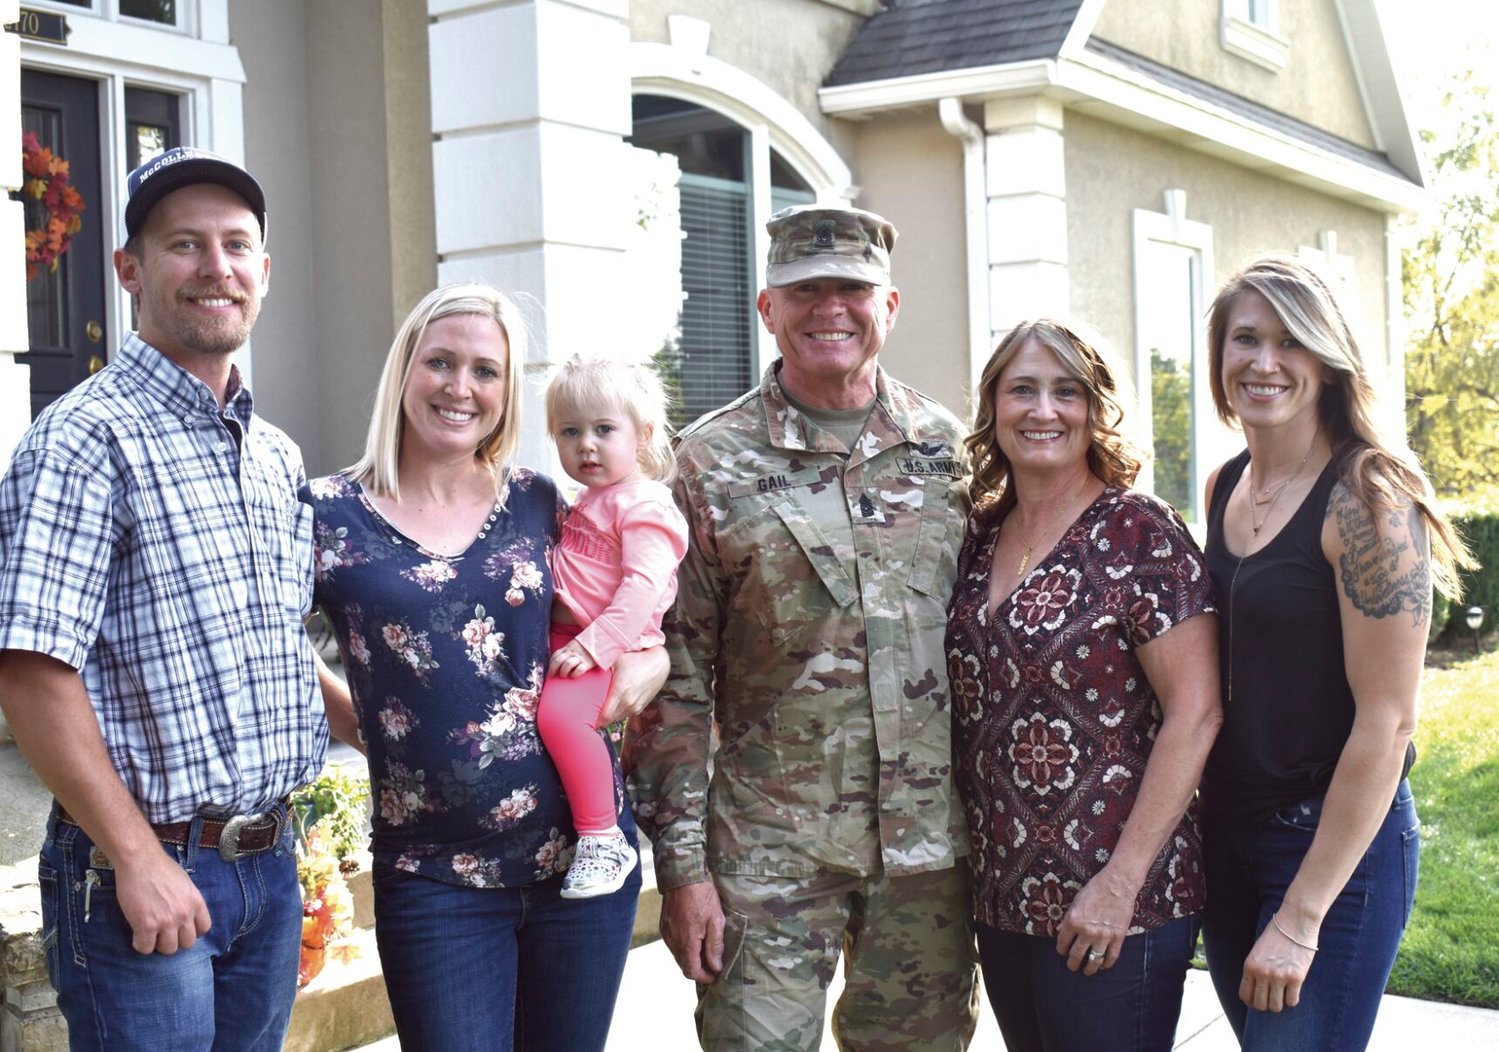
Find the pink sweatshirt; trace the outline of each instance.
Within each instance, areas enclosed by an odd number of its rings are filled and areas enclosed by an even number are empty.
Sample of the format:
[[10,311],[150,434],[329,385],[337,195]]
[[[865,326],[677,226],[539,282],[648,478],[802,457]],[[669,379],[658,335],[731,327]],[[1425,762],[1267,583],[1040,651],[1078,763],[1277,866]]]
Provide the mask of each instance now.
[[600,488],[585,488],[563,523],[561,537],[550,556],[556,596],[584,628],[576,638],[601,668],[612,668],[620,654],[662,644],[661,619],[676,596],[676,570],[687,549],[687,525],[666,485],[649,478]]

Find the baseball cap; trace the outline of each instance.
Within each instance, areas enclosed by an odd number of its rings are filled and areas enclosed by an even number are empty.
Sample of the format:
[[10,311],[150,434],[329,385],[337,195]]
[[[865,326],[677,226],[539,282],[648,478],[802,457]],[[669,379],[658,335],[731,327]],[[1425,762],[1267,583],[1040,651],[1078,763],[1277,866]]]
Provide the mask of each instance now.
[[142,228],[151,209],[169,194],[186,186],[201,183],[214,183],[232,190],[244,199],[259,222],[263,241],[267,231],[267,217],[264,193],[258,181],[239,165],[210,152],[192,147],[174,147],[145,162],[130,173],[127,180],[128,199],[125,211],[125,224],[128,237],[136,236]]
[[875,285],[890,284],[890,254],[896,242],[897,231],[889,221],[874,213],[857,209],[830,207],[816,204],[795,206],[778,211],[768,219],[766,228],[771,237],[766,269],[766,284],[770,287],[782,287],[811,279],[829,277],[850,279]]

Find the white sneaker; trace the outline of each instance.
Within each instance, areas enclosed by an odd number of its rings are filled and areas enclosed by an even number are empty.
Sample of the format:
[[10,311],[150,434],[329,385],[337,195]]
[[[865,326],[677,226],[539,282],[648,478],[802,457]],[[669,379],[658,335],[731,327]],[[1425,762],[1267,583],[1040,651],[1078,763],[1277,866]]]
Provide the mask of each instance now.
[[582,835],[579,839],[574,859],[565,877],[560,895],[566,899],[579,899],[609,894],[619,890],[639,862],[638,854],[621,832],[608,835]]

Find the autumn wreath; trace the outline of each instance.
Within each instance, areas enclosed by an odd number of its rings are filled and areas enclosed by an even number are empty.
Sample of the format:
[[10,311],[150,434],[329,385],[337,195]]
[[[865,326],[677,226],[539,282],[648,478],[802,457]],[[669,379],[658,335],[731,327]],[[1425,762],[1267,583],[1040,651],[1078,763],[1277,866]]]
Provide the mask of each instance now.
[[46,215],[43,225],[25,231],[25,246],[28,283],[43,266],[55,271],[59,260],[81,228],[81,213],[86,207],[82,197],[69,181],[69,162],[55,156],[49,148],[43,147],[33,133],[23,131],[23,195],[41,203]]

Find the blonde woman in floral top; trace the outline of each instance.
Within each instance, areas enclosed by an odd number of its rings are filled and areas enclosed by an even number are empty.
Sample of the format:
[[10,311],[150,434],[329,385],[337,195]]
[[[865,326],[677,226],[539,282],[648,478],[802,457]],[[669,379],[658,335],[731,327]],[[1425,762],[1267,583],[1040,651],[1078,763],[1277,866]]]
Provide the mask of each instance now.
[[[315,508],[316,600],[335,628],[349,686],[322,670],[331,723],[358,732],[370,756],[376,929],[384,975],[403,1046],[444,1049],[602,1049],[632,930],[639,876],[615,893],[575,904],[558,896],[577,838],[557,774],[536,732],[535,710],[547,663],[552,583],[545,556],[557,539],[563,504],[550,479],[511,465],[518,438],[524,332],[510,299],[483,285],[438,288],[417,305],[396,336],[383,373],[364,458],[343,473],[311,481],[303,497]],[[664,680],[665,660],[657,649],[618,664],[609,719],[642,707]],[[618,821],[633,843],[634,828],[615,767]]]
[[1170,1050],[1204,898],[1200,838],[1190,801],[1221,718],[1217,690],[1216,624],[1203,558],[1171,507],[1129,489],[1139,465],[1116,429],[1121,417],[1112,364],[1062,324],[1044,320],[1020,325],[1003,339],[981,377],[975,430],[969,438],[974,506],[959,562],[946,639],[953,704],[956,780],[969,822],[974,915],[986,987],[1009,1051]]

